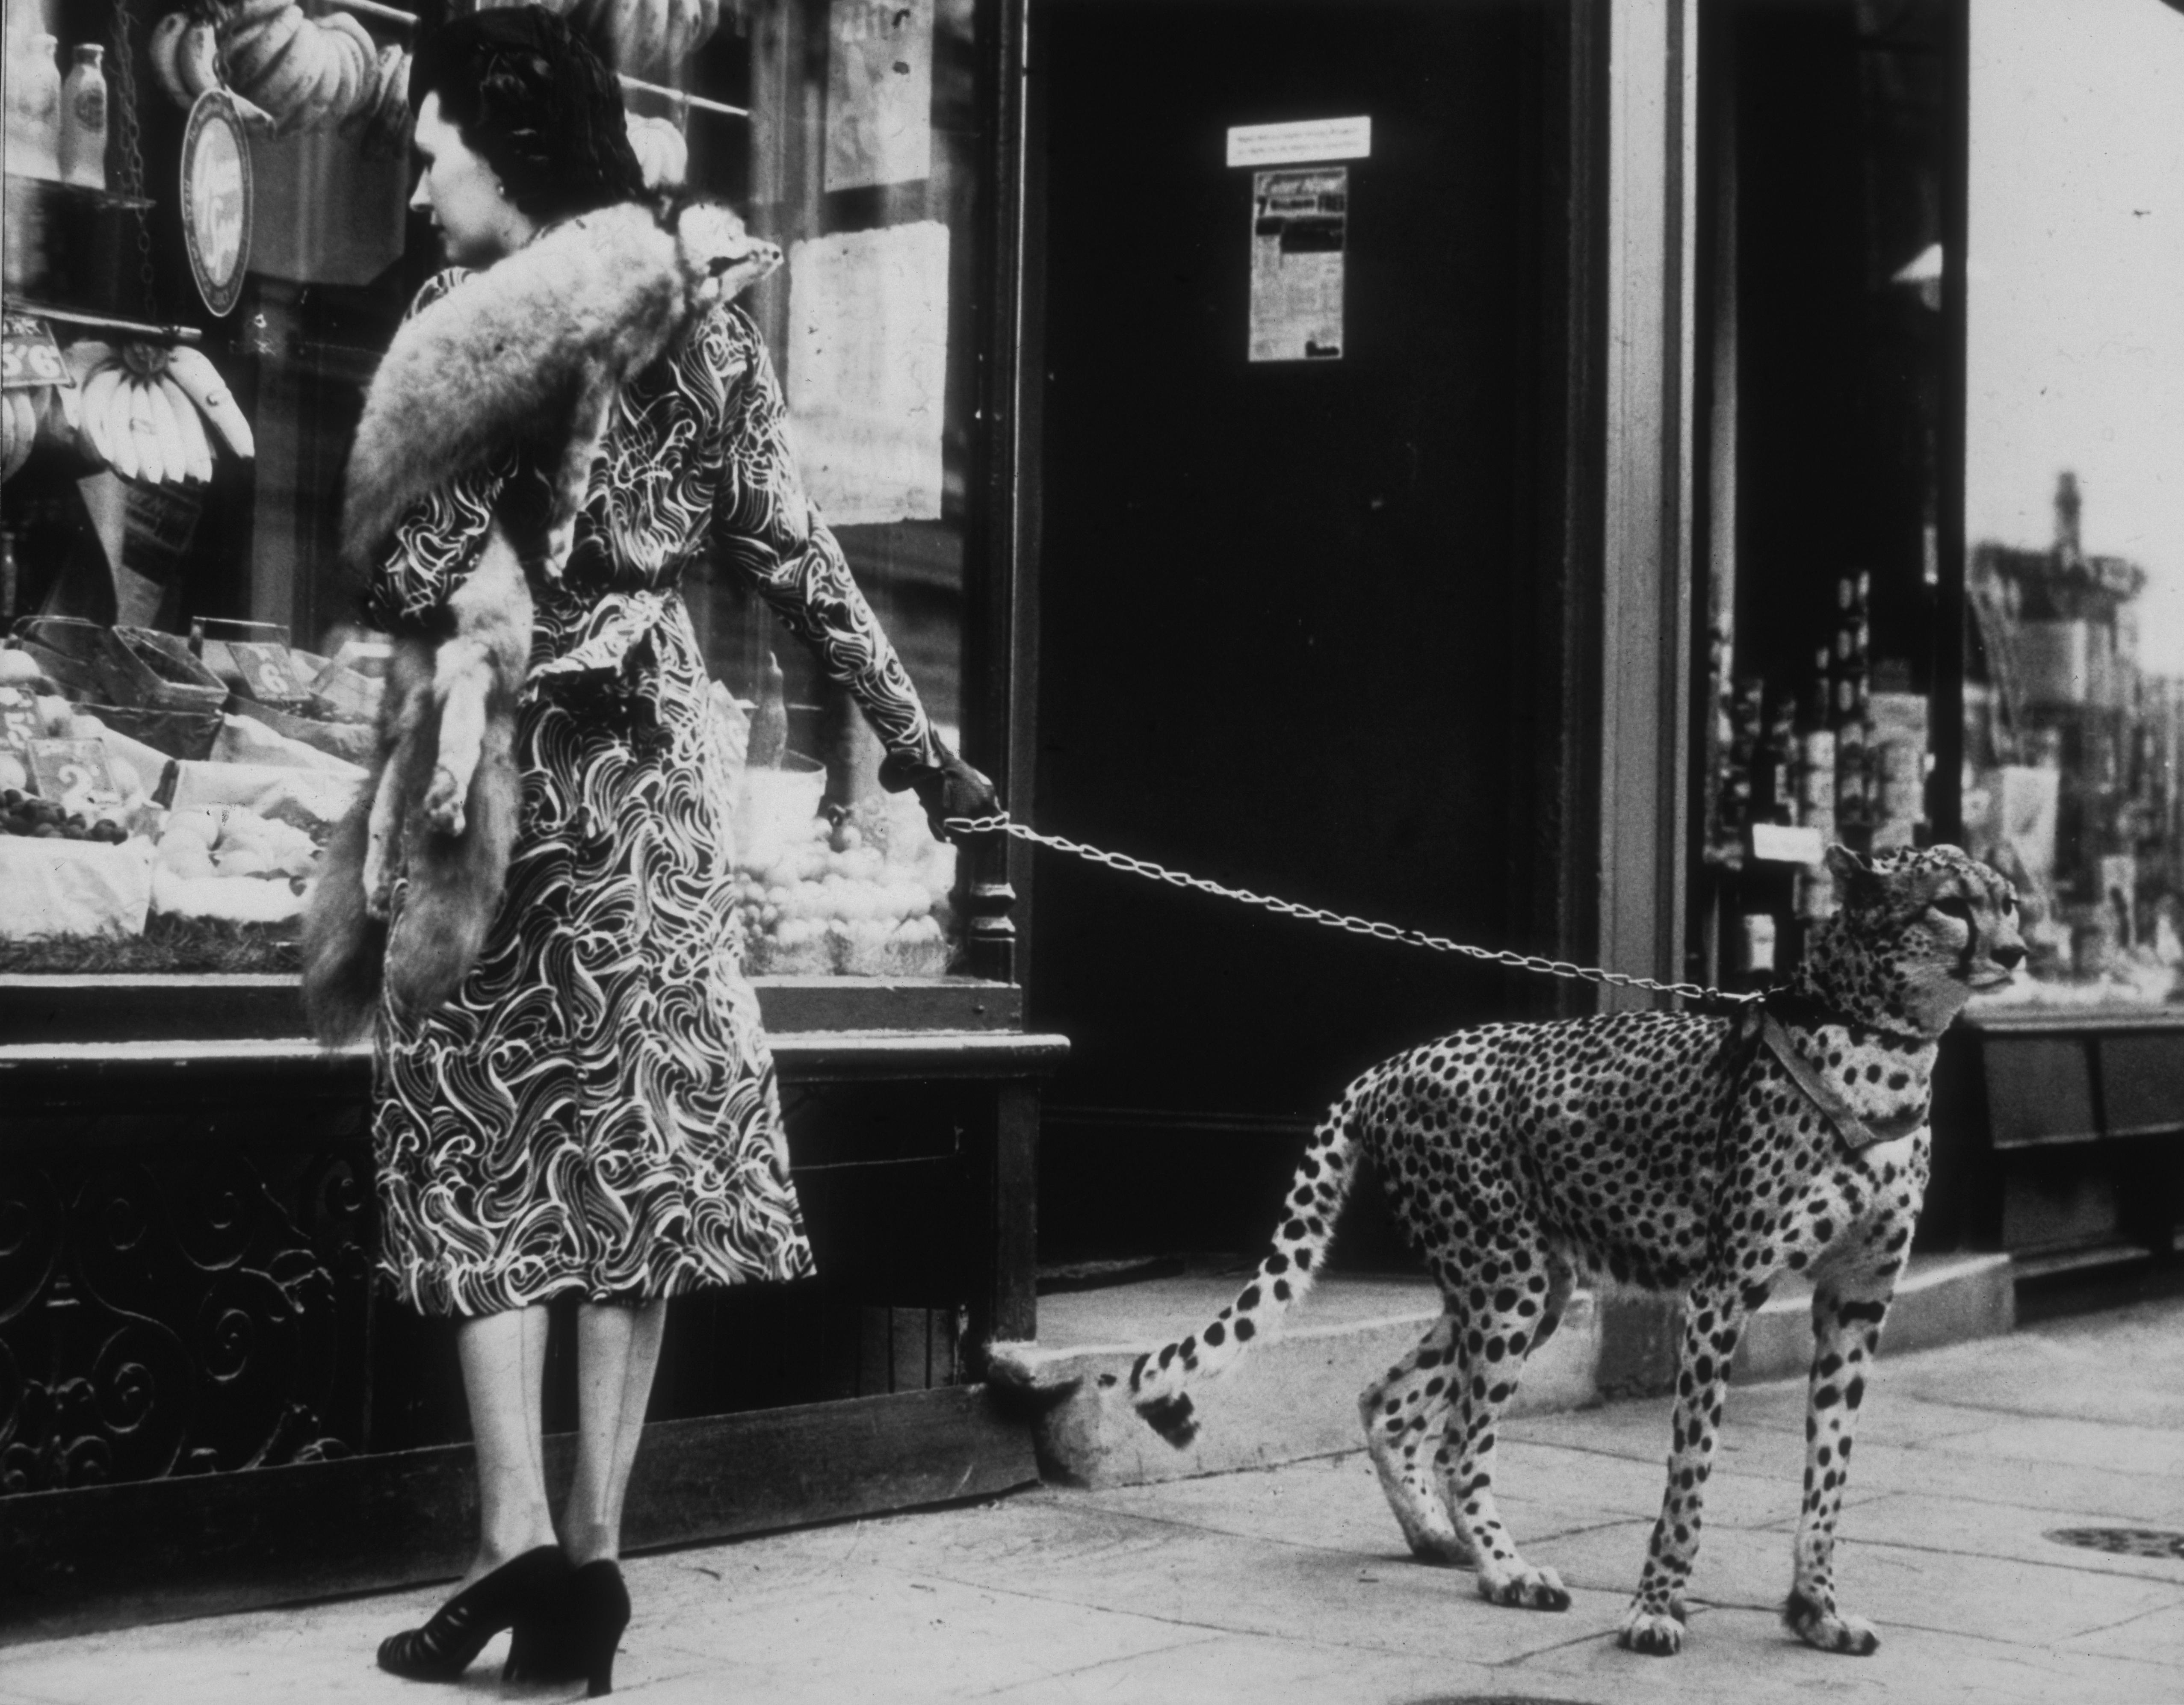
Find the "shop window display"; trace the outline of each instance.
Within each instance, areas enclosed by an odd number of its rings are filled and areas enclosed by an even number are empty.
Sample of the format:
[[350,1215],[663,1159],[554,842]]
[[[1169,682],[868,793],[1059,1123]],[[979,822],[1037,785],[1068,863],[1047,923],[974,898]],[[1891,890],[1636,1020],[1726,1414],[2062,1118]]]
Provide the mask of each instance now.
[[2184,998],[2184,808],[2177,766],[2184,738],[2184,497],[2174,474],[2184,412],[2184,139],[2176,123],[2175,92],[2184,75],[2184,15],[2156,0],[2093,0],[2061,8],[2034,0],[1982,0],[1970,9],[1966,462],[1967,626],[1963,819],[1972,849],[2014,876],[2025,900],[2029,975],[2004,998],[2030,1003],[2157,1003]]
[[[335,556],[342,469],[369,376],[406,303],[439,262],[426,222],[410,212],[405,68],[423,0],[239,0],[229,6],[8,0],[7,427],[0,749],[0,969],[284,969],[319,846],[360,777],[384,653]],[[571,19],[614,50],[647,171],[735,206],[788,263],[745,298],[783,383],[804,481],[947,741],[960,746],[967,543],[976,478],[982,162],[976,76],[982,19],[972,0],[577,0]],[[753,973],[918,975],[944,972],[956,958],[955,850],[933,840],[913,796],[879,787],[879,746],[851,703],[727,565],[698,562],[683,580],[731,749],[742,749],[738,928]],[[233,92],[240,162],[197,139],[208,91]]]

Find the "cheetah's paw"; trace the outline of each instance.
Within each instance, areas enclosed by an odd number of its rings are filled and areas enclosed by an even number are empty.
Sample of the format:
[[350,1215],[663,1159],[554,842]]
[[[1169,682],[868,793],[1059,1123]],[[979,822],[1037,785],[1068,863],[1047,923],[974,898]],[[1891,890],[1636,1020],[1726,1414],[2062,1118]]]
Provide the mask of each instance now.
[[1482,1573],[1477,1579],[1479,1595],[1496,1605],[1557,1612],[1568,1610],[1573,1600],[1554,1569],[1525,1565],[1495,1580]]
[[1818,1649],[1847,1655],[1869,1656],[1880,1645],[1877,1630],[1864,1618],[1847,1616],[1794,1589],[1784,1606],[1783,1619],[1786,1626],[1802,1640]]
[[1669,1613],[1651,1613],[1634,1604],[1618,1634],[1619,1645],[1630,1651],[1657,1657],[1674,1656],[1680,1653],[1685,1633],[1684,1620],[1674,1613],[1678,1607],[1672,1603]]
[[1405,1535],[1408,1547],[1416,1560],[1428,1564],[1463,1568],[1475,1568],[1478,1555],[1470,1544],[1459,1535],[1451,1533],[1417,1532]]

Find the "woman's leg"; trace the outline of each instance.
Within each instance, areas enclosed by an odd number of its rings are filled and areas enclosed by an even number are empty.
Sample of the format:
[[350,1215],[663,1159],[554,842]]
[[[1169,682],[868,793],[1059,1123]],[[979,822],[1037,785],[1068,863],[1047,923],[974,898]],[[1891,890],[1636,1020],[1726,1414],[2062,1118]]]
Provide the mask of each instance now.
[[578,1565],[618,1557],[624,1496],[638,1447],[660,1351],[667,1303],[661,1299],[633,1306],[582,1303],[577,1313],[579,1437],[577,1467],[563,1513],[562,1536],[571,1562]]
[[457,1328],[457,1344],[475,1444],[480,1494],[480,1543],[465,1585],[530,1550],[556,1543],[543,1474],[541,1397],[549,1315],[541,1305],[463,1319]]

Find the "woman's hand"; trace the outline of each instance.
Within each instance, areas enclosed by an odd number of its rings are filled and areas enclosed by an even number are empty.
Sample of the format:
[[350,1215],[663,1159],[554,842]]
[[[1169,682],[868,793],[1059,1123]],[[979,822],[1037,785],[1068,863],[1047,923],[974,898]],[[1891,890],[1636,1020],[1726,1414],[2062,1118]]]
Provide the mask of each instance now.
[[986,775],[951,753],[944,757],[939,769],[921,769],[910,776],[910,782],[927,814],[931,831],[937,839],[946,841],[953,838],[944,825],[951,818],[974,819],[999,814],[1001,808],[994,786]]

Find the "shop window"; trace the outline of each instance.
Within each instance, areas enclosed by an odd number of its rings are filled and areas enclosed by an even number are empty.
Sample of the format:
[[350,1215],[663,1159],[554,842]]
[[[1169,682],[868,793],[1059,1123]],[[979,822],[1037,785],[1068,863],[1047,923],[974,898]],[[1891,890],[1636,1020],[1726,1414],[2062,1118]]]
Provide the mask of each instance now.
[[2184,15],[2158,0],[1983,0],[1970,8],[1965,447],[1966,604],[1963,823],[1971,847],[2014,878],[2025,903],[2029,975],[2002,999],[2039,1002],[2157,1003],[2184,994],[2184,809],[2178,764],[2184,737],[2184,492],[2175,470],[2184,397],[2184,136],[2176,125],[2175,92],[2184,81]]
[[[413,179],[399,103],[349,116],[304,110],[279,134],[248,139],[255,211],[246,275],[231,312],[216,314],[193,283],[176,195],[193,68],[160,9],[98,0],[8,0],[9,353],[99,342],[154,367],[179,342],[211,360],[252,425],[258,454],[245,464],[210,433],[211,468],[125,469],[63,416],[53,385],[9,401],[3,612],[53,694],[8,685],[11,839],[51,841],[29,753],[31,739],[85,737],[104,746],[117,786],[96,851],[41,852],[47,864],[104,862],[90,887],[57,876],[0,919],[0,969],[284,969],[313,854],[365,743],[382,637],[359,626],[356,594],[336,561],[342,470],[369,377],[411,295],[437,264],[426,222],[404,208]],[[989,81],[983,72],[994,10],[966,0],[724,0],[705,38],[646,23],[647,0],[582,6],[621,47],[641,152],[681,161],[691,190],[737,205],[788,261],[746,298],[783,386],[804,480],[946,741],[961,747],[967,553],[978,478]],[[956,959],[955,850],[933,841],[912,797],[879,789],[878,742],[850,703],[726,564],[697,561],[682,589],[728,719],[748,729],[738,834],[746,964],[758,974],[937,975]],[[48,182],[62,164],[17,143],[47,120],[47,83],[102,49],[110,130],[103,186]],[[259,875],[226,880],[226,826],[214,822],[207,861],[166,843],[192,803],[271,821]],[[311,27],[369,38],[382,80],[414,38],[404,14],[441,0],[343,5],[309,6]],[[241,788],[235,760],[304,774],[279,796]]]

